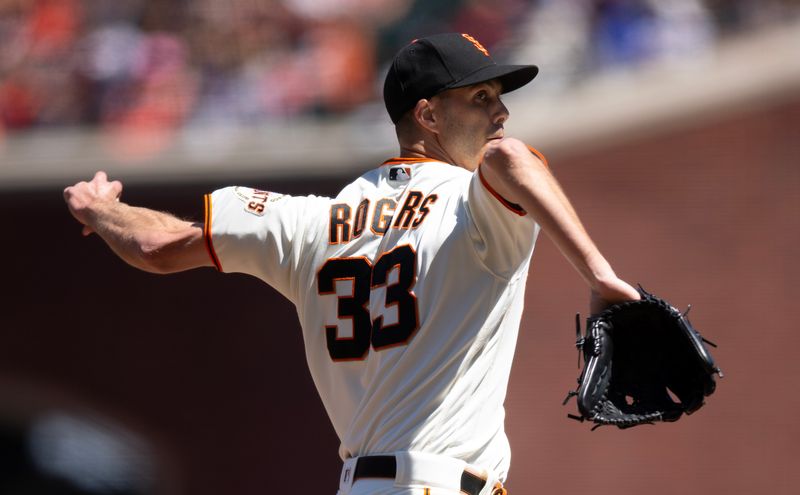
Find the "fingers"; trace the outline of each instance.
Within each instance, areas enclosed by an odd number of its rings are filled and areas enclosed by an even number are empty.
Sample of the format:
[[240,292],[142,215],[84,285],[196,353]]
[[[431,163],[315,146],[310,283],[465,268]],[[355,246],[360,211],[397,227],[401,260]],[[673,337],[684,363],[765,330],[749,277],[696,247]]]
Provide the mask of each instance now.
[[106,172],[102,171],[97,171],[89,182],[83,181],[77,183],[71,186],[66,187],[63,192],[64,197],[67,201],[72,197],[78,195],[87,195],[93,197],[119,200],[122,193],[123,185],[119,180],[109,181]]
[[119,201],[120,198],[122,193],[123,187],[121,182],[116,180],[114,181],[113,181],[109,184],[112,190],[113,192],[114,190],[116,200]]
[[119,180],[109,181],[108,178],[107,173],[103,171],[97,171],[92,181],[97,184],[101,189],[106,189],[110,190],[113,195],[115,199],[119,200],[122,192],[122,184]]
[[87,187],[88,183],[84,181],[80,181],[70,186],[65,187],[63,191],[63,195],[65,199],[69,199],[71,196],[75,195],[77,190],[82,187]]
[[95,232],[89,225],[92,217],[91,211],[105,203],[119,201],[123,187],[120,181],[109,181],[105,171],[97,171],[89,182],[83,181],[67,187],[63,191],[63,197],[71,214],[82,224],[82,235],[87,236]]
[[76,183],[71,186],[67,186],[63,191],[64,196],[66,197],[74,193],[75,193],[76,189],[84,188],[92,184],[96,185],[108,182],[107,178],[107,174],[103,171],[97,171],[94,175],[91,181],[87,182],[85,181],[81,181]]

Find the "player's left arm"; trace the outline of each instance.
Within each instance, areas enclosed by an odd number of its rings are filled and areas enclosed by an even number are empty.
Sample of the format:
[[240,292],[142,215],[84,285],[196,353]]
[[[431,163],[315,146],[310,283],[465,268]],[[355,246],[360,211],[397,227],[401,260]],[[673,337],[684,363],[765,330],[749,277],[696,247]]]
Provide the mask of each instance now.
[[542,229],[554,242],[560,250],[591,288],[591,304],[593,313],[611,303],[639,299],[639,293],[630,285],[617,277],[610,264],[603,256],[585,229],[572,205],[548,166],[521,141],[511,138],[489,142],[480,170],[488,184],[506,200],[519,205],[541,225]]
[[83,226],[83,235],[97,233],[120,258],[135,267],[153,273],[171,273],[204,266],[213,266],[205,246],[202,224],[180,219],[168,213],[145,208],[131,206],[119,201],[123,185],[118,181],[109,181],[104,172],[97,172],[91,181],[78,183],[64,189],[64,197],[70,212]]

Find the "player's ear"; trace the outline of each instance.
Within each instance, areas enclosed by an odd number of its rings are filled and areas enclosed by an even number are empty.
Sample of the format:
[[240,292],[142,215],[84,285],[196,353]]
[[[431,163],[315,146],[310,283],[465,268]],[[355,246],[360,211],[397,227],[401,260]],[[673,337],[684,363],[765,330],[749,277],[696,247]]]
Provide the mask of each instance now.
[[427,130],[434,133],[438,132],[438,126],[433,107],[430,100],[424,99],[420,99],[417,103],[413,110],[414,120],[421,126]]

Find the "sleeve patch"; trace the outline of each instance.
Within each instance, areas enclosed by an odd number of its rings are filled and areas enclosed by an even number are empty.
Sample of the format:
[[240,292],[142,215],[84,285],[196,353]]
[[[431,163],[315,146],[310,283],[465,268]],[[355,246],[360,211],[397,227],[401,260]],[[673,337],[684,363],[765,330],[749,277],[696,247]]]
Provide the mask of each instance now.
[[236,186],[234,189],[235,196],[243,203],[245,211],[256,216],[264,216],[268,204],[279,201],[285,197],[285,195],[267,191],[245,187]]

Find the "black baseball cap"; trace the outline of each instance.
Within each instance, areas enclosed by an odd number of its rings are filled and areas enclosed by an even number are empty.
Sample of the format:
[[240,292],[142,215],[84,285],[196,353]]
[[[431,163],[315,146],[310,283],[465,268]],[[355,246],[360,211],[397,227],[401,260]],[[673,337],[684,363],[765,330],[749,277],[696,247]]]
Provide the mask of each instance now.
[[489,53],[477,40],[468,34],[456,33],[444,33],[414,40],[397,53],[388,72],[384,85],[384,102],[394,124],[421,99],[429,99],[444,90],[467,86],[495,79],[500,80],[503,94],[519,88],[531,81],[539,71],[536,65],[499,65],[494,62]]

